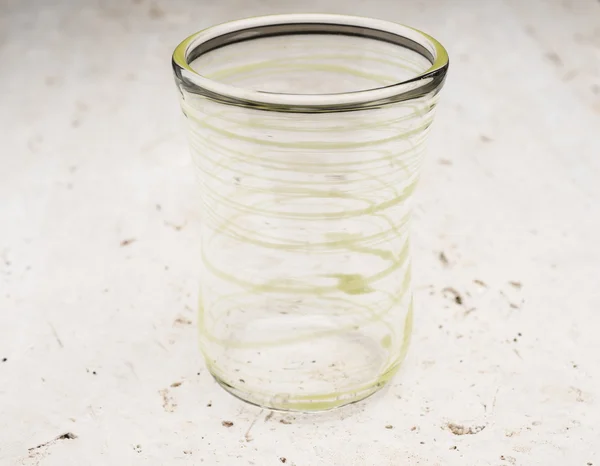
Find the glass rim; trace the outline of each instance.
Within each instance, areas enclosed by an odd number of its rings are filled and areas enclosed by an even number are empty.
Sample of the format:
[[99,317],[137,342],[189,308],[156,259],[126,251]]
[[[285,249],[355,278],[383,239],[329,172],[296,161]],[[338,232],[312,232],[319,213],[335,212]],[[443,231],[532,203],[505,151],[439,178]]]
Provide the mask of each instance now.
[[[172,64],[178,85],[190,93],[202,95],[226,104],[275,111],[300,112],[324,112],[356,110],[377,107],[387,104],[421,97],[440,88],[443,84],[449,64],[449,59],[446,49],[436,39],[417,29],[385,20],[356,16],[329,14],[285,14],[254,17],[222,23],[200,31],[186,38],[175,48],[172,58]],[[297,33],[330,33],[382,40],[413,50],[429,60],[431,66],[416,76],[390,85],[342,93],[304,94],[281,93],[248,89],[227,84],[205,77],[191,67],[191,63],[202,54],[233,43],[277,35]]]

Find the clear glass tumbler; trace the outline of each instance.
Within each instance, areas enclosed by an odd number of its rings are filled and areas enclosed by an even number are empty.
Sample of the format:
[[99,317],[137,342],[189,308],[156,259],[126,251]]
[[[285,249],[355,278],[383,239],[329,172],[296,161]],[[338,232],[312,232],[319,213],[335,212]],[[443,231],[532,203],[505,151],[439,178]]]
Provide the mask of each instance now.
[[275,409],[307,411],[329,409],[359,400],[378,390],[393,376],[405,356],[411,333],[412,307],[408,221],[410,214],[409,201],[417,183],[424,145],[448,66],[447,52],[435,39],[414,29],[382,20],[333,15],[294,14],[252,18],[214,26],[189,37],[176,48],[173,57],[174,72],[188,126],[191,149],[199,174],[202,218],[200,231],[202,271],[199,322],[201,348],[210,371],[219,383],[236,396],[254,404]]

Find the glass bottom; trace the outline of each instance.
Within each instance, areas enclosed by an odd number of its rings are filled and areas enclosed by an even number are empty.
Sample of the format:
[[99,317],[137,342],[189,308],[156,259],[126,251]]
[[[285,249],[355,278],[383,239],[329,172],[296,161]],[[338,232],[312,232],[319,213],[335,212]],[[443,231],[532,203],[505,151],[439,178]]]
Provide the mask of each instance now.
[[[336,321],[330,322],[322,316],[318,318],[285,314],[275,319],[253,319],[245,325],[227,341],[227,346],[216,345],[203,349],[207,368],[220,385],[233,395],[249,403],[274,410],[308,412],[329,410],[362,400],[383,387],[396,373],[404,359],[409,346],[412,324],[412,306],[410,306],[403,325],[399,325],[395,332],[388,326],[382,326],[377,319],[369,325],[333,329]],[[271,335],[279,335],[280,341],[266,340]],[[256,345],[247,343],[251,337],[259,340]],[[208,336],[201,341],[206,345],[211,345]],[[289,338],[285,340],[286,332],[291,332]],[[308,333],[302,336],[301,329]],[[387,332],[380,332],[383,327]]]
[[325,411],[335,409],[350,404],[356,403],[372,395],[384,387],[397,371],[400,365],[398,365],[393,370],[382,376],[380,380],[372,385],[358,389],[354,392],[350,393],[342,393],[317,394],[310,396],[297,396],[286,394],[273,395],[264,393],[247,391],[244,387],[230,385],[211,371],[211,374],[220,385],[228,392],[237,398],[256,406],[273,410],[305,413]]

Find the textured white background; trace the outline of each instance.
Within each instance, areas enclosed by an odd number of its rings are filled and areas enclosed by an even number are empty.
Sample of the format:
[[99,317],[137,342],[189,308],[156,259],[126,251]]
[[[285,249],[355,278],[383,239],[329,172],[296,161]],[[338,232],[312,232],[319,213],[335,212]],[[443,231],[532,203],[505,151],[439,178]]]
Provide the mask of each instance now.
[[[0,5],[0,458],[1,466],[136,465],[288,465],[305,466],[600,465],[600,311],[600,3],[596,0],[375,1],[309,0],[300,9],[375,16],[410,24],[433,34],[450,49],[451,69],[431,137],[428,159],[416,201],[413,235],[417,311],[413,344],[405,367],[385,391],[363,403],[338,411],[314,416],[273,414],[245,404],[222,391],[207,373],[197,349],[195,322],[198,264],[197,196],[170,69],[170,52],[183,37],[213,23],[246,16],[300,10],[298,4],[281,0],[62,1],[3,0]],[[463,303],[457,304],[448,286],[460,293]],[[66,433],[77,435],[75,439],[53,439]]]

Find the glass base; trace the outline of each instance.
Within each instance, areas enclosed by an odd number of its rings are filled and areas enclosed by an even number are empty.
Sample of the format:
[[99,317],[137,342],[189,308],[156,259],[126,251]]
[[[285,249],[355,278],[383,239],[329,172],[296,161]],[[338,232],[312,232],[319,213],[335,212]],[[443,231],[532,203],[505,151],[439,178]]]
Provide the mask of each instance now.
[[[378,326],[364,326],[352,331],[326,332],[321,319],[319,328],[311,328],[312,334],[320,334],[321,338],[297,339],[284,345],[261,346],[260,350],[230,347],[227,352],[219,354],[220,359],[209,357],[209,353],[203,351],[207,368],[219,384],[233,395],[249,403],[265,408],[284,411],[309,412],[325,411],[360,401],[381,389],[398,371],[407,354],[412,326],[412,304],[406,314],[401,336],[391,338],[372,333]],[[263,336],[255,324],[262,322],[255,320],[243,328],[257,339]],[[284,337],[284,330],[268,326],[269,333]],[[295,324],[283,326],[296,331],[301,327],[296,319]],[[235,341],[248,341],[246,335],[238,335]]]
[[379,380],[367,386],[358,388],[352,392],[305,395],[280,394],[273,396],[272,394],[248,391],[238,386],[234,386],[224,381],[211,371],[211,374],[220,385],[228,392],[237,398],[256,406],[273,410],[310,413],[330,410],[358,402],[372,395],[384,387],[399,369],[400,364],[381,376]]

